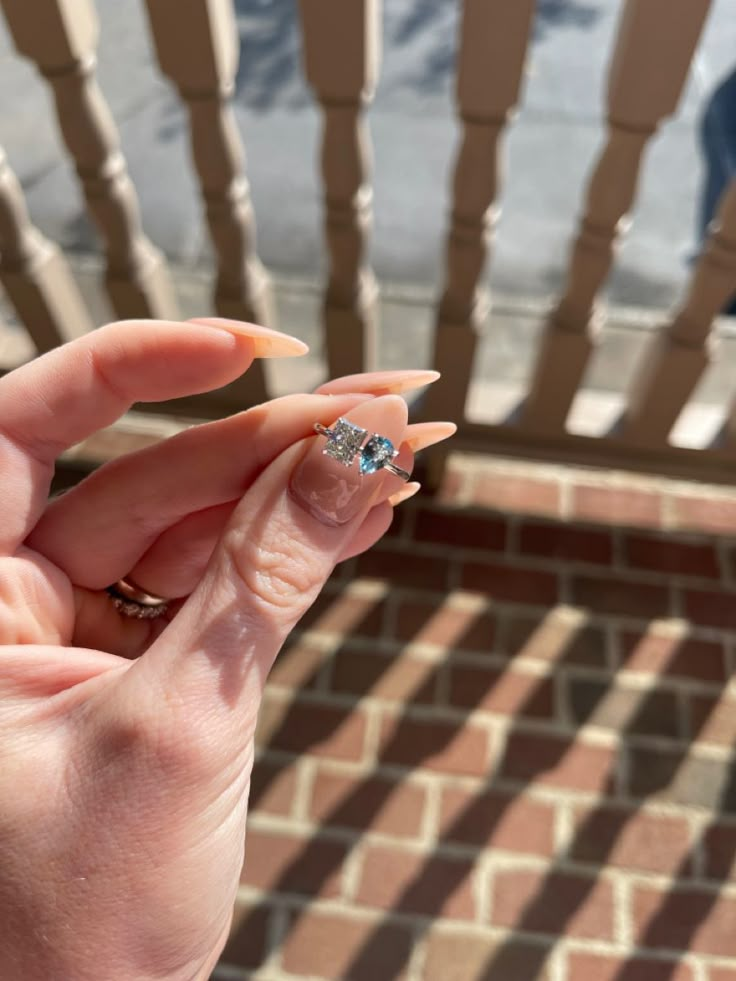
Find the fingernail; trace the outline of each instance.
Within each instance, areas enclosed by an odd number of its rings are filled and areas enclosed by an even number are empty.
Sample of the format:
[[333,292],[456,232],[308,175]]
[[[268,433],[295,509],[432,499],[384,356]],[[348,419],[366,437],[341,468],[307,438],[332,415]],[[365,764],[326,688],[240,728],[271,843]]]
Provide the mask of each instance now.
[[[359,449],[349,467],[323,452],[329,444],[326,437],[315,435],[306,453],[294,471],[289,486],[291,496],[313,516],[326,525],[342,526],[366,511],[384,495],[387,479],[392,482],[398,479],[380,470],[372,474],[361,475],[358,466],[360,453]],[[376,398],[357,406],[344,415],[345,420],[365,431],[362,443],[375,433],[387,437],[398,449],[406,426],[407,406],[403,399],[394,394]]]
[[192,318],[191,322],[223,330],[237,336],[246,336],[254,341],[256,357],[261,358],[300,356],[306,354],[309,350],[308,346],[296,337],[259,325],[222,318]]
[[417,452],[427,447],[435,444],[452,436],[457,430],[457,426],[450,422],[428,422],[413,424],[407,427],[403,441],[412,451]]
[[388,502],[394,507],[414,496],[421,488],[421,482],[411,482],[406,484],[405,488],[396,492],[388,498]]
[[320,394],[341,394],[349,392],[369,392],[376,395],[398,394],[426,386],[436,381],[441,376],[438,371],[413,369],[411,370],[397,370],[361,373],[343,377],[326,382],[315,391]]

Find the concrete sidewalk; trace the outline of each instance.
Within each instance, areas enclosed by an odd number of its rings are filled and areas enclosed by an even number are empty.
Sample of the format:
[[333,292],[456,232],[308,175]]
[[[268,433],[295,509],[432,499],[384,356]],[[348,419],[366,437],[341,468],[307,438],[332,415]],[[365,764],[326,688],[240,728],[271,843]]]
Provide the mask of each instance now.
[[[558,284],[584,181],[601,138],[602,79],[620,4],[617,0],[540,0],[530,53],[523,111],[510,132],[503,216],[491,271],[492,284],[503,292],[528,297],[547,296]],[[449,172],[458,142],[451,97],[457,5],[443,0],[394,0],[386,5],[382,77],[370,118],[375,150],[375,222],[371,256],[381,278],[436,288],[440,271]],[[276,272],[310,277],[321,273],[321,206],[315,166],[320,121],[301,79],[294,0],[235,0],[243,44],[235,97],[237,114],[249,152],[248,169],[258,221],[260,254]],[[141,200],[147,233],[178,263],[201,268],[209,263],[209,254],[196,187],[191,174],[186,121],[175,94],[154,68],[142,4],[97,0],[101,24],[99,79],[120,127],[123,145]],[[679,115],[656,139],[646,162],[636,223],[622,252],[610,289],[616,303],[666,307],[676,297],[695,244],[696,208],[703,177],[697,122],[705,99],[732,66],[736,26],[728,0],[715,0]],[[50,236],[76,252],[94,252],[96,240],[85,213],[71,167],[62,152],[44,84],[14,53],[4,31],[0,36],[0,140],[25,189],[34,221]]]
[[[497,292],[477,350],[467,405],[468,420],[491,424],[504,420],[522,398],[534,366],[538,343],[550,306],[550,300]],[[642,307],[611,306],[582,389],[574,403],[568,423],[571,431],[594,436],[607,431],[621,412],[635,368],[654,339],[654,331],[664,323],[662,312]],[[322,326],[322,288],[313,278],[277,275],[273,279],[277,325],[305,341],[311,349],[305,358],[268,360],[264,366],[271,396],[312,390],[327,378]],[[378,302],[378,367],[384,369],[430,367],[437,296],[432,286],[383,283]],[[723,410],[733,399],[733,367],[736,362],[736,322],[723,317],[715,325],[719,351],[698,386],[694,399],[682,414],[671,436],[676,444],[699,446],[715,436],[723,422]],[[211,269],[171,264],[172,281],[183,318],[213,315]],[[70,255],[71,270],[95,324],[100,325],[115,319],[104,291],[104,262],[100,256]],[[18,364],[34,355],[26,330],[20,328],[7,300],[0,294],[0,322],[12,328],[0,334],[0,363]]]
[[[495,290],[490,314],[478,347],[468,405],[469,418],[479,421],[497,421],[520,395],[532,371],[540,334],[550,307],[550,298],[538,298]],[[627,391],[632,372],[663,320],[663,313],[641,306],[608,306],[606,324],[583,386],[596,404],[583,400],[571,417],[570,424],[587,432],[585,417],[597,408],[607,417],[615,415],[616,406]],[[273,278],[277,325],[308,343],[311,351],[305,358],[266,361],[265,368],[273,395],[310,390],[326,378],[322,325],[322,290],[315,278],[277,275]],[[435,285],[383,283],[378,306],[378,367],[389,369],[430,366],[437,297]],[[736,362],[736,321],[721,317],[715,328],[721,351],[707,371],[696,392],[697,411],[715,412],[714,427],[733,394],[733,367]],[[174,288],[183,317],[213,315],[211,270],[176,263],[171,268]],[[96,325],[115,319],[103,289],[104,264],[99,256],[71,256],[71,268]],[[12,313],[0,299],[0,322],[12,323]]]

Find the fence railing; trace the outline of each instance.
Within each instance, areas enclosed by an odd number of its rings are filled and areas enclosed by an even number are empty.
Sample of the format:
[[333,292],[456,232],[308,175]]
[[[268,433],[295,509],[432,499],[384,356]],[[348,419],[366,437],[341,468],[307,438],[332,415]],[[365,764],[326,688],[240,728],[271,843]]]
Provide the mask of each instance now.
[[[690,435],[683,446],[672,442],[672,431],[714,354],[714,321],[736,290],[736,183],[725,192],[702,254],[694,265],[682,304],[656,331],[639,364],[632,364],[628,393],[614,422],[593,436],[570,428],[571,411],[606,323],[599,299],[634,204],[645,152],[654,133],[676,112],[711,0],[623,0],[609,65],[606,94],[607,126],[603,148],[581,193],[581,214],[562,289],[541,333],[531,378],[510,412],[490,423],[471,422],[466,413],[480,335],[491,303],[485,283],[489,248],[502,192],[499,177],[504,132],[522,97],[525,62],[535,0],[458,0],[462,7],[456,64],[456,100],[460,134],[449,198],[443,288],[437,302],[433,359],[443,378],[429,392],[421,410],[429,417],[452,418],[460,427],[452,448],[657,472],[719,482],[736,480],[736,405],[724,405],[717,437]],[[327,369],[331,375],[367,370],[375,363],[378,341],[376,281],[365,259],[371,216],[370,149],[367,112],[380,70],[381,0],[298,0],[304,71],[323,119],[321,165],[324,199],[324,236],[329,268],[322,310]],[[95,78],[97,22],[92,0],[0,0],[17,51],[34,62],[51,89],[61,132],[106,253],[105,287],[118,317],[177,317],[176,301],[163,255],[143,234],[137,198],[121,150],[114,121]],[[212,305],[219,314],[274,325],[273,288],[257,253],[243,146],[230,102],[238,62],[239,42],[232,0],[144,0],[160,70],[175,86],[188,111],[192,156],[216,261]],[[31,224],[18,182],[4,157],[0,159],[0,280],[39,354],[93,327],[62,253]],[[233,411],[269,397],[266,375],[257,366],[245,379],[212,396],[218,411]],[[28,354],[20,344],[0,344],[3,371]],[[434,478],[444,464],[443,448],[432,458]]]

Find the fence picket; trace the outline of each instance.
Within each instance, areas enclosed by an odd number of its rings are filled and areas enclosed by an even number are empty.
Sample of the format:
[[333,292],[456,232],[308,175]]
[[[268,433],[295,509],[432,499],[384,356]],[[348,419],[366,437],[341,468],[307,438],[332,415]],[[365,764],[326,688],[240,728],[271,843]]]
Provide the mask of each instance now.
[[164,258],[146,237],[142,228],[138,202],[121,150],[116,127],[95,75],[98,23],[93,4],[88,0],[35,0],[31,5],[24,0],[2,0],[2,5],[17,51],[34,62],[52,88],[62,136],[75,164],[89,210],[105,243],[106,259],[105,285],[115,314],[123,318],[143,317],[178,318],[178,310]]

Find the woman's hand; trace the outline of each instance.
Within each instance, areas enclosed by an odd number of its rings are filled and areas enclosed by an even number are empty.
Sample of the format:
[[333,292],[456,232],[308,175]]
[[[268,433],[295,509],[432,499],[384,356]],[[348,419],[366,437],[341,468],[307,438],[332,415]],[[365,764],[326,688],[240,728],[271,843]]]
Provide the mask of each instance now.
[[[255,723],[266,675],[286,636],[315,598],[336,562],[370,546],[389,526],[394,501],[411,489],[386,471],[363,478],[323,455],[324,438],[314,436],[314,422],[329,426],[341,415],[403,447],[396,464],[410,471],[414,450],[451,434],[452,424],[407,426],[405,402],[395,393],[433,380],[428,372],[368,374],[330,383],[315,395],[288,396],[232,417],[190,429],[169,440],[106,464],[64,496],[47,501],[55,458],[66,448],[114,421],[135,402],[161,401],[221,387],[242,374],[256,357],[304,353],[301,342],[260,328],[212,320],[180,324],[151,321],[114,323],[52,352],[0,379],[0,976],[9,981],[207,979],[226,938],[243,858],[244,828]],[[167,616],[153,620],[130,619],[117,612],[104,588],[124,576],[154,594],[173,598]]]

